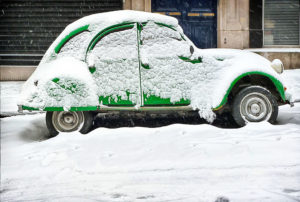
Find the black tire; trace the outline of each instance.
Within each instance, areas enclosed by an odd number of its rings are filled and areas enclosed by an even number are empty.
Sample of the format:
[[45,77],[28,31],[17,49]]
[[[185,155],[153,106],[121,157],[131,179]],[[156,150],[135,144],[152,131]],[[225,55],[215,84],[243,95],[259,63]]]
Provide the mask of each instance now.
[[47,111],[46,114],[46,125],[48,129],[49,133],[49,137],[54,137],[58,135],[59,133],[54,127],[52,121],[53,112],[51,111]]
[[94,115],[93,113],[88,111],[80,112],[69,112],[70,114],[74,114],[78,117],[80,117],[76,126],[72,127],[72,125],[70,129],[62,127],[60,121],[57,121],[57,119],[61,113],[69,113],[67,112],[52,112],[48,111],[46,114],[46,124],[51,138],[59,134],[59,132],[70,132],[74,131],[79,130],[79,132],[83,134],[87,134],[90,130],[93,124],[94,119]]
[[248,122],[256,122],[267,121],[273,124],[276,120],[278,115],[278,105],[275,97],[271,93],[270,91],[263,87],[259,86],[251,86],[243,89],[234,97],[232,108],[232,115],[236,123],[240,126],[244,126]]
[[94,113],[89,111],[82,112],[84,113],[84,120],[85,120],[83,125],[79,132],[82,134],[87,134],[89,132],[93,125],[95,116],[94,117]]

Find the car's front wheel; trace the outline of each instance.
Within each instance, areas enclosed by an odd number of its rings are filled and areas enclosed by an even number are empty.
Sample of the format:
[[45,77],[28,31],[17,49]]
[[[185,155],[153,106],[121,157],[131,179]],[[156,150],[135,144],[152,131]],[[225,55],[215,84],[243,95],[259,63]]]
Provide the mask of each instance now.
[[90,112],[76,111],[72,112],[68,111],[56,111],[52,112],[48,111],[46,114],[46,124],[50,134],[51,137],[55,136],[60,132],[69,132],[78,131],[83,134],[84,134],[88,133],[93,123],[94,115]]
[[270,91],[263,87],[259,86],[251,86],[243,89],[235,96],[233,103],[232,110],[232,114],[234,119],[238,125],[243,126],[248,122],[255,122],[268,121],[273,124],[276,120],[278,115],[278,105],[275,97],[271,93]]

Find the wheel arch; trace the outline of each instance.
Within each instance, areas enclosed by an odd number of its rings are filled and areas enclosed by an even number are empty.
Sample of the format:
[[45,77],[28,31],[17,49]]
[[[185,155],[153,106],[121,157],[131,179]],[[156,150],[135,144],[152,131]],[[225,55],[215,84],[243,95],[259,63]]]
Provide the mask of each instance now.
[[218,106],[214,108],[214,111],[217,111],[221,109],[228,103],[230,104],[233,97],[243,88],[252,85],[257,85],[262,86],[268,89],[276,98],[279,104],[280,103],[286,103],[285,91],[283,85],[278,79],[271,75],[267,73],[263,72],[254,71],[252,72],[248,72],[244,73],[237,77],[232,81],[223,98],[221,102]]

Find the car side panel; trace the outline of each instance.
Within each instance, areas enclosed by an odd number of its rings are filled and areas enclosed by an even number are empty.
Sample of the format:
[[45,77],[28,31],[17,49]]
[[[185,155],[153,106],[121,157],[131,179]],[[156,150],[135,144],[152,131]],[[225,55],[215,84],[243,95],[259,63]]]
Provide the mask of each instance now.
[[[141,65],[141,85],[143,93],[143,103],[145,106],[150,105],[188,105],[190,102],[190,89],[186,89],[187,86],[185,76],[180,69],[184,67],[182,64],[187,62],[180,58],[180,56],[188,57],[190,54],[189,50],[190,46],[183,38],[181,34],[172,28],[149,21],[142,29],[140,35],[140,41],[139,45]],[[179,45],[180,49],[177,49]],[[179,78],[181,79],[174,79]]]
[[89,64],[89,67],[98,88],[99,104],[108,106],[112,105],[131,106],[138,104],[140,101],[139,65],[137,43],[137,29],[136,25],[128,26],[129,25],[124,26],[120,25],[119,27],[114,27],[110,30],[107,30],[98,36],[97,40],[91,42],[90,50],[88,51],[86,59]]

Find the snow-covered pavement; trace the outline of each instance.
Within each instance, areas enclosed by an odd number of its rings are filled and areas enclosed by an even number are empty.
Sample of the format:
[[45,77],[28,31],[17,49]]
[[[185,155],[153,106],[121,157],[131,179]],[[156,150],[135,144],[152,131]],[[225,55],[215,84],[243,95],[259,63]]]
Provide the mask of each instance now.
[[[1,201],[205,201],[213,202],[222,197],[234,201],[268,201],[272,202],[293,201],[300,201],[300,103],[291,108],[287,105],[280,107],[278,122],[274,125],[266,123],[249,124],[245,127],[238,129],[226,129],[207,124],[192,125],[186,124],[174,124],[166,126],[150,128],[144,127],[98,128],[86,135],[82,135],[76,132],[72,133],[64,133],[47,140],[47,130],[45,124],[45,114],[26,115],[1,118]],[[7,112],[13,109],[13,104],[18,87],[12,83],[1,83],[1,112]],[[294,91],[300,96],[300,70],[292,70],[283,75],[293,82]],[[3,90],[5,85],[15,86],[15,92]]]

